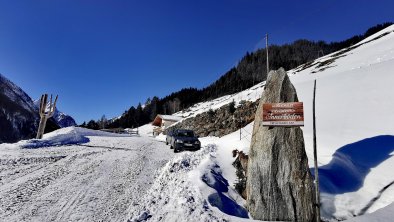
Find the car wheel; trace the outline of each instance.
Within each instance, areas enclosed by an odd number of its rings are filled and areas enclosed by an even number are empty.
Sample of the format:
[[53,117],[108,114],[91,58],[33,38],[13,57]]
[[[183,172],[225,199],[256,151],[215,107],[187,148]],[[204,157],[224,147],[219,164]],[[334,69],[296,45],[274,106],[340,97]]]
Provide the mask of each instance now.
[[179,151],[179,150],[174,148],[174,153],[178,153]]

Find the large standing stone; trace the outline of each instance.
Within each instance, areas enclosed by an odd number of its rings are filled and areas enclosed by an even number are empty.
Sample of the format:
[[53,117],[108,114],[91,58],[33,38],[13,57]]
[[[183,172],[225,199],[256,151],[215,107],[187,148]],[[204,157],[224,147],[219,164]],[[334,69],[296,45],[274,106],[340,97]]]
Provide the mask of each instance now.
[[282,127],[278,127],[270,128],[262,126],[262,113],[263,103],[297,102],[298,100],[295,89],[283,68],[276,71],[271,71],[268,76],[265,89],[256,113],[249,156],[247,180],[247,206],[251,215],[255,219],[263,220],[300,221],[315,221],[313,204],[314,200],[314,194],[313,179],[310,173],[304,145],[303,133],[299,126],[290,128]]

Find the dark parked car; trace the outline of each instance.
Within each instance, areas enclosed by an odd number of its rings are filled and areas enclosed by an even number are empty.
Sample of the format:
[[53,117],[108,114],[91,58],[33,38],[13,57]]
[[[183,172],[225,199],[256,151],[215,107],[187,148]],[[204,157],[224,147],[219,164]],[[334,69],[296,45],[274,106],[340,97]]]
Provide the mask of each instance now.
[[174,149],[174,152],[177,152],[185,150],[198,150],[201,148],[201,144],[197,137],[192,130],[178,129],[171,132],[168,132],[166,139],[166,144],[170,144],[171,149]]
[[173,132],[174,133],[173,129],[172,131],[168,131],[166,137],[166,145],[172,144],[171,143],[171,141],[173,137],[172,136]]

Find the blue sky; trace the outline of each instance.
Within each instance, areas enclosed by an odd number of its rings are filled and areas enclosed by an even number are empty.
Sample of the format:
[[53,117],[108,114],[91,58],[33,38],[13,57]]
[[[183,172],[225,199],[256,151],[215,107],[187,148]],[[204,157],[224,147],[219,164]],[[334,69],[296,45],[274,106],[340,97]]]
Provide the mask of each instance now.
[[313,40],[338,41],[362,33],[368,28],[376,24],[394,20],[394,2],[390,0],[322,0],[306,1],[210,0],[126,1],[114,0],[110,1],[86,0],[74,1],[70,0],[6,1],[0,0],[0,72],[23,89],[35,100],[44,92],[59,94],[58,108],[71,115],[80,123],[86,120],[98,119],[104,114],[108,117],[118,116],[131,106],[145,101],[149,97],[157,96],[161,97],[185,87],[203,87],[209,85],[237,63],[247,51],[252,51],[263,46],[264,33],[269,33],[271,43],[276,44],[288,43],[301,38]]

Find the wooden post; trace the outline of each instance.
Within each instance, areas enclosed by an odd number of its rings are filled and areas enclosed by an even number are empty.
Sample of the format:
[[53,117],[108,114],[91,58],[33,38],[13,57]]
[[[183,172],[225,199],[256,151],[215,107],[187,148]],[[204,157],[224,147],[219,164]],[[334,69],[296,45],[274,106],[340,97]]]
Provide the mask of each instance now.
[[316,86],[316,78],[314,81],[313,104],[313,137],[314,157],[314,164],[315,182],[314,180],[315,188],[315,193],[316,191],[315,197],[316,195],[315,199],[316,219],[317,222],[320,222],[320,201],[319,182],[318,170],[317,155],[316,135],[316,127],[315,110],[315,106]]
[[241,114],[239,114],[240,116],[240,140],[242,140],[242,119]]
[[53,104],[52,101],[52,94],[50,98],[49,110],[50,111],[46,112],[46,109],[48,101],[48,95],[46,94],[41,95],[39,111],[40,119],[39,127],[38,129],[36,139],[42,139],[42,137],[44,133],[47,120],[54,115],[54,112],[56,108],[56,104],[58,97],[57,95]]
[[266,58],[267,65],[266,63],[267,69],[267,75],[268,77],[269,69],[269,62],[268,47],[268,34],[266,34],[266,54],[267,60]]

